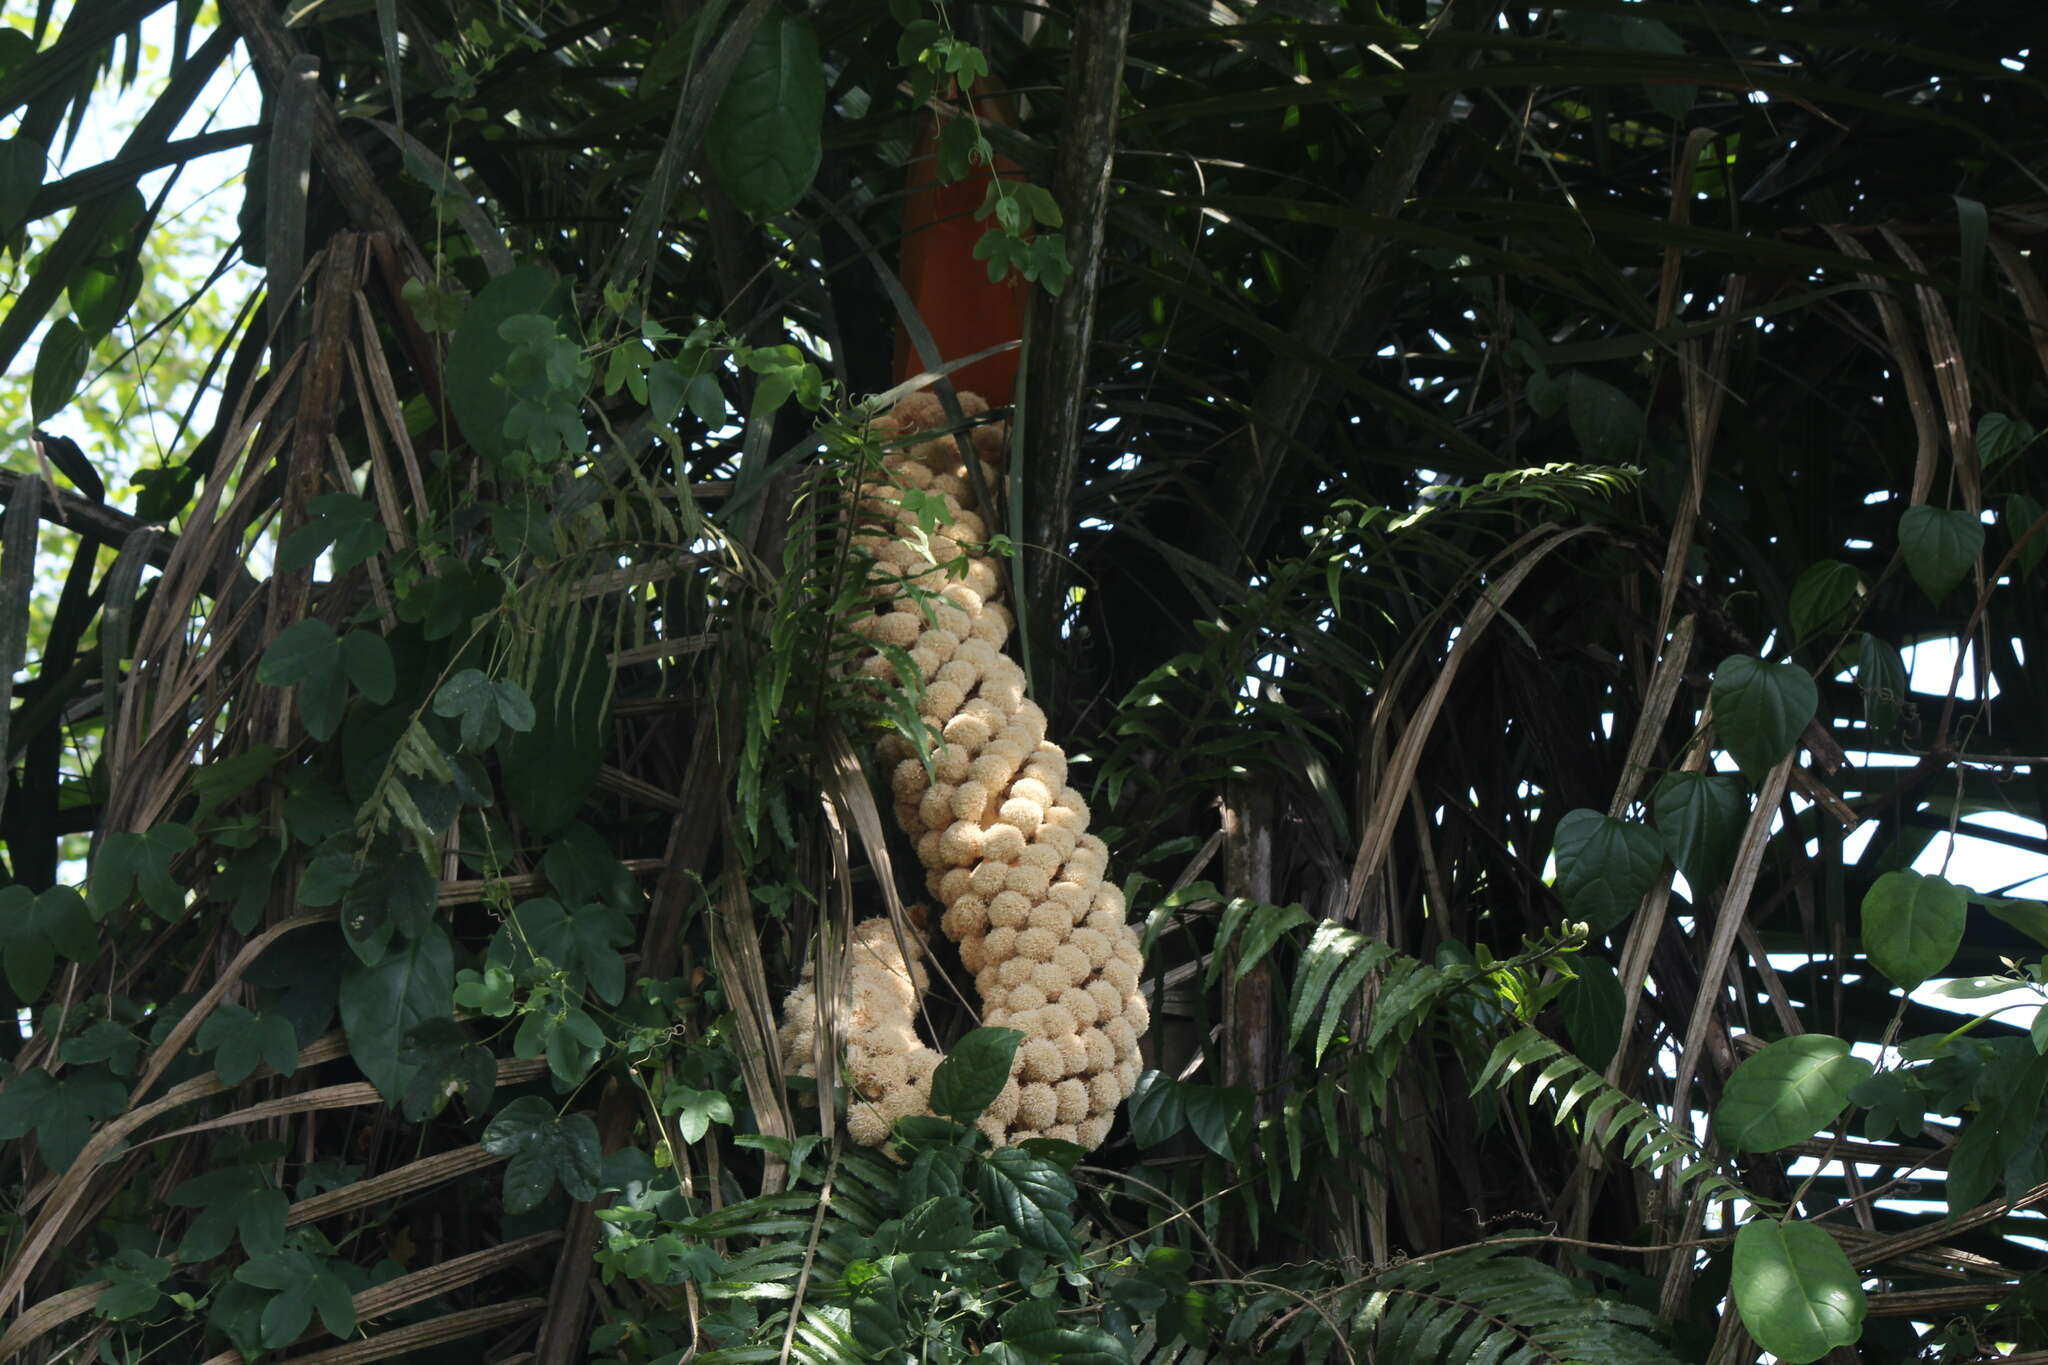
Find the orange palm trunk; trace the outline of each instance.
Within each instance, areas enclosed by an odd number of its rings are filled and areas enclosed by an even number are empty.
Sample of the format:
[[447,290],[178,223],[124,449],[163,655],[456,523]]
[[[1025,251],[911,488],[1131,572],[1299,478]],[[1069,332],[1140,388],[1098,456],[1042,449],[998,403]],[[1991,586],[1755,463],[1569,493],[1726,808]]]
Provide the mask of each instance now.
[[[942,116],[926,113],[910,166],[904,215],[901,278],[912,303],[933,336],[943,363],[1022,337],[1030,286],[1018,277],[991,284],[985,262],[975,259],[973,250],[990,221],[973,217],[986,197],[991,173],[986,166],[949,185],[939,182],[937,148]],[[1012,398],[1020,354],[1014,348],[952,373],[955,387],[980,394],[996,407],[1008,404]],[[906,328],[898,327],[895,376],[898,383],[925,369]],[[1006,100],[983,96],[973,102],[983,119],[1010,124]],[[1017,166],[999,156],[994,171],[1009,178],[1020,174]]]

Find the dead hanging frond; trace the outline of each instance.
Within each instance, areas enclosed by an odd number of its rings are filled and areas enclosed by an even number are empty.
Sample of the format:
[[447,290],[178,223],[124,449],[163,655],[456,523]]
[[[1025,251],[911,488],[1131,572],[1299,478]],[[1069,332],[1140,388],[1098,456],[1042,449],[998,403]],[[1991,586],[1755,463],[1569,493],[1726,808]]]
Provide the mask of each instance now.
[[727,870],[716,895],[716,908],[711,920],[711,945],[721,984],[731,1003],[740,1043],[737,1060],[760,1133],[777,1144],[764,1149],[762,1194],[780,1193],[789,1175],[788,1144],[796,1130],[785,1092],[775,1018],[775,997],[770,988],[761,949],[761,937],[737,848],[727,845]]

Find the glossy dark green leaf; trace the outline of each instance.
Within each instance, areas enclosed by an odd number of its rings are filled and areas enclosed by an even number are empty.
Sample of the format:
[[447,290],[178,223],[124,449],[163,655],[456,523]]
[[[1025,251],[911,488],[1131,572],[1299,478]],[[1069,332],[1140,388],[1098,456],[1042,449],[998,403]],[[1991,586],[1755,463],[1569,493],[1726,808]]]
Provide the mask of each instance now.
[[1897,985],[1909,990],[1948,967],[1961,945],[1967,913],[1968,891],[1938,876],[1895,870],[1879,877],[1866,894],[1861,904],[1861,928],[1864,947],[1872,964]]
[[973,1123],[999,1095],[1009,1080],[1015,1055],[1025,1036],[1017,1030],[997,1027],[980,1027],[966,1034],[948,1050],[945,1058],[934,1072],[931,1084],[931,1107],[934,1112],[962,1123]]
[[1718,736],[1745,775],[1757,782],[1791,750],[1818,708],[1818,691],[1810,675],[1793,663],[1766,664],[1750,655],[1735,655],[1724,659],[1715,671],[1711,692]]
[[1849,1042],[1828,1035],[1810,1034],[1781,1039],[1742,1061],[1731,1076],[1713,1117],[1716,1135],[1739,1152],[1770,1152],[1805,1140],[1832,1123],[1850,1100],[1851,1092],[1874,1072],[1870,1063],[1851,1054]]
[[1859,1340],[1868,1302],[1855,1269],[1837,1242],[1823,1228],[1807,1223],[1754,1219],[1740,1230],[1735,1241],[1731,1287],[1742,1321],[1757,1344],[1789,1365],[1807,1365],[1837,1348]]
[[978,1156],[976,1184],[981,1200],[1023,1245],[1056,1256],[1065,1256],[1073,1250],[1071,1213],[1077,1192],[1066,1174],[1056,1164],[1017,1147],[1002,1147]]
[[1899,543],[1911,576],[1931,601],[1938,603],[1963,580],[1983,549],[1984,529],[1980,518],[1966,510],[1949,510],[1924,505],[1907,510],[1899,520]]
[[757,220],[773,217],[794,208],[814,179],[823,154],[821,138],[826,86],[817,40],[806,18],[785,13],[762,22],[741,58],[708,129],[706,151],[713,174],[739,207]]
[[1582,809],[1569,812],[1559,821],[1556,833],[1557,889],[1568,916],[1588,922],[1599,933],[1609,932],[1629,917],[1655,885],[1664,864],[1664,844],[1656,832],[1644,826],[1611,818],[1596,811]]

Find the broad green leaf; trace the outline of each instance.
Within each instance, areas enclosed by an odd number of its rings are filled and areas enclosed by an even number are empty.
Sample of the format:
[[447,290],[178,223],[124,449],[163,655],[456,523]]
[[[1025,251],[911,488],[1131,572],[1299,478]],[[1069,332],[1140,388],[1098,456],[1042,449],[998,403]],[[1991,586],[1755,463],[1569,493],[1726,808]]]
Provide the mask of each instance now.
[[740,60],[708,127],[706,150],[710,169],[740,209],[757,219],[772,218],[793,208],[809,188],[822,158],[821,136],[826,86],[817,40],[806,19],[786,13],[763,21]]
[[1977,516],[1967,511],[1942,509],[1924,505],[1907,510],[1900,519],[1899,534],[1901,549],[1911,575],[1930,600],[1938,603],[1963,580],[1983,549],[1984,527]]
[[1725,881],[1750,812],[1750,799],[1742,781],[1731,774],[1676,772],[1663,778],[1653,792],[1651,803],[1653,818],[1672,861],[1699,895]]
[[109,1283],[94,1305],[95,1313],[104,1320],[121,1321],[141,1316],[155,1309],[161,1298],[160,1285],[172,1272],[172,1262],[167,1258],[150,1256],[138,1247],[128,1247],[99,1267],[99,1273]]
[[104,336],[119,322],[138,297],[142,281],[140,266],[133,256],[92,262],[75,272],[67,283],[67,297],[75,319],[86,335],[94,341]]
[[1644,433],[1644,415],[1635,401],[1607,382],[1580,370],[1566,376],[1568,419],[1574,435],[1589,461],[1605,464],[1624,463],[1634,458]]
[[1569,962],[1576,979],[1567,984],[1558,1002],[1576,1056],[1598,1071],[1605,1068],[1618,1046],[1625,1002],[1619,981],[1611,963],[1590,953],[1577,954]]
[[[1686,45],[1677,32],[1658,20],[1629,16],[1572,11],[1562,16],[1566,32],[1585,43],[1678,58],[1686,55]],[[1689,113],[1697,95],[1696,85],[1667,80],[1643,82],[1643,91],[1654,109],[1669,118],[1683,120]]]
[[1999,461],[2024,449],[2035,440],[2038,434],[2030,423],[2023,419],[2016,419],[2002,412],[1989,412],[1979,420],[1976,430],[1976,449],[1981,466],[1987,470]]
[[2016,977],[1980,975],[1960,978],[1944,983],[1935,989],[1936,994],[1945,998],[1966,1000],[1986,998],[2024,989],[2026,984]]
[[33,1069],[12,1078],[0,1091],[0,1141],[12,1141],[34,1130],[43,1160],[52,1170],[61,1173],[68,1168],[90,1136],[95,1122],[125,1112],[129,1087],[100,1067],[67,1070],[61,1078],[53,1078],[47,1070]]
[[261,1341],[272,1349],[290,1344],[305,1332],[316,1310],[328,1333],[345,1339],[355,1331],[356,1320],[349,1284],[336,1272],[334,1259],[294,1247],[250,1260],[235,1272],[235,1279],[244,1284],[276,1291],[261,1313]]
[[1715,672],[1711,691],[1715,722],[1720,738],[1745,775],[1756,782],[1790,751],[1816,712],[1819,694],[1811,676],[1792,662],[1769,665],[1750,655],[1735,655],[1724,659]]
[[472,299],[450,344],[446,372],[448,396],[463,437],[475,451],[493,462],[503,461],[512,452],[504,429],[514,398],[496,379],[515,347],[500,335],[500,326],[513,316],[558,312],[562,285],[553,272],[542,266],[529,264],[492,280]]
[[441,1112],[450,1098],[460,1093],[466,1110],[475,1117],[488,1108],[496,1084],[496,1062],[488,1048],[473,1041],[465,1027],[451,1018],[431,1018],[412,1029],[400,1050],[400,1063],[418,1068],[409,1082],[403,1108],[407,1117],[417,1123]]
[[92,348],[91,338],[70,317],[62,317],[50,323],[38,348],[30,386],[31,419],[38,425],[45,423],[71,401],[89,365]]
[[934,1073],[931,1084],[931,1110],[962,1123],[973,1123],[999,1095],[1010,1078],[1014,1057],[1024,1035],[1016,1030],[996,1027],[980,1027],[969,1032],[953,1045]]
[[354,938],[367,938],[388,921],[406,939],[416,938],[432,925],[439,906],[438,881],[412,845],[403,839],[381,837],[373,843],[364,863],[342,897],[340,915],[344,930]]
[[1250,1094],[1244,1087],[1182,1083],[1179,1090],[1189,1126],[1206,1147],[1227,1161],[1237,1160],[1234,1130],[1240,1121],[1250,1113]]
[[2048,945],[2048,903],[2036,900],[2018,898],[1992,897],[1985,900],[1986,907],[1993,916],[2026,934],[2040,944]]
[[195,1039],[201,1051],[215,1052],[215,1071],[223,1082],[237,1086],[265,1063],[286,1078],[296,1073],[298,1045],[292,1023],[281,1015],[259,1015],[242,1007],[224,1001],[206,1018]]
[[1806,1140],[1834,1121],[1849,1101],[1851,1091],[1874,1072],[1871,1063],[1851,1055],[1849,1042],[1831,1035],[1811,1034],[1781,1039],[1744,1060],[1734,1071],[1713,1117],[1716,1134],[1738,1152],[1769,1152]]
[[1179,1082],[1157,1070],[1144,1072],[1139,1078],[1128,1105],[1133,1138],[1141,1148],[1155,1146],[1178,1134],[1186,1126],[1186,1114]]
[[663,1097],[662,1111],[677,1115],[677,1129],[685,1144],[695,1144],[702,1140],[713,1122],[730,1125],[734,1118],[729,1097],[723,1092],[678,1086]]
[[1758,1219],[1745,1225],[1734,1240],[1732,1290],[1744,1326],[1759,1345],[1789,1365],[1809,1365],[1837,1347],[1853,1344],[1860,1336],[1868,1302],[1855,1269],[1842,1249],[1826,1231],[1812,1224]]
[[585,632],[570,649],[559,648],[553,640],[541,663],[533,690],[537,716],[529,732],[509,735],[499,748],[508,803],[535,836],[550,836],[574,819],[597,778],[605,748],[599,740],[610,690],[608,654],[601,640]]
[[563,904],[601,903],[629,914],[637,914],[645,906],[645,897],[634,877],[619,859],[612,846],[595,830],[578,820],[555,835],[542,858],[542,871]]
[[465,749],[476,751],[486,748],[497,740],[500,724],[496,694],[490,679],[480,669],[468,668],[457,672],[441,685],[434,698],[433,710],[436,715],[458,720],[461,741]]
[[1835,560],[1823,560],[1809,566],[1794,585],[1790,600],[1790,620],[1796,639],[1805,640],[1835,627],[1847,617],[1864,588],[1860,576],[1852,566]]
[[239,1164],[203,1172],[183,1182],[170,1194],[168,1203],[197,1211],[177,1249],[178,1259],[187,1263],[214,1259],[239,1240],[250,1256],[268,1256],[281,1248],[286,1232],[286,1218],[290,1202],[281,1190],[273,1188],[262,1166]]
[[489,1123],[481,1143],[488,1152],[510,1158],[504,1178],[503,1195],[506,1214],[524,1214],[538,1207],[558,1182],[572,1200],[587,1200],[595,1196],[602,1167],[600,1144],[595,1124],[588,1114],[559,1115],[545,1099],[529,1095],[513,1101]]
[[1655,885],[1663,866],[1664,846],[1656,832],[1641,825],[1614,819],[1592,810],[1582,809],[1569,812],[1558,823],[1555,841],[1557,868],[1556,888],[1569,916],[1589,922],[1598,933],[1609,932],[1629,917]]
[[279,549],[277,567],[283,572],[299,572],[314,563],[321,554],[332,548],[335,573],[345,573],[385,546],[386,531],[369,499],[346,493],[329,493],[313,499],[308,508],[308,521],[286,537]]
[[1072,1182],[1057,1165],[1018,1147],[1003,1147],[978,1155],[977,1189],[984,1203],[997,1215],[998,1220],[1026,1246],[1061,1258],[1073,1252],[1071,1211],[1077,1196]]
[[1866,894],[1861,905],[1861,933],[1869,961],[1895,983],[1909,991],[1948,966],[1961,945],[1967,914],[1968,892],[1938,876],[1895,870],[1879,877]]
[[1001,1319],[1002,1346],[1025,1354],[1010,1359],[1057,1361],[1061,1365],[1129,1365],[1132,1357],[1120,1342],[1102,1328],[1079,1321],[1062,1321],[1053,1301],[1032,1298],[1007,1311]]
[[437,924],[413,940],[394,949],[373,966],[351,961],[343,969],[339,997],[340,1016],[354,1062],[389,1104],[399,1104],[417,1067],[400,1061],[400,1048],[408,1033],[425,1020],[451,1015],[454,978],[453,946],[445,930]]
[[331,626],[317,619],[308,619],[296,623],[282,631],[265,650],[257,669],[258,680],[266,685],[283,687],[336,672],[340,665],[340,643]]
[[0,889],[0,959],[4,959],[6,980],[20,1001],[37,1000],[49,982],[59,958],[87,965],[97,959],[101,946],[95,919],[80,895],[70,887],[56,886],[35,895],[20,884]]
[[519,978],[528,979],[544,974],[537,964],[540,959],[567,973],[572,989],[588,987],[607,1003],[617,1004],[625,988],[625,969],[619,950],[633,943],[632,925],[622,913],[604,904],[588,904],[570,909],[547,897],[521,902],[504,928],[492,939],[487,960],[510,967]]
[[349,681],[371,703],[381,705],[390,701],[396,689],[395,665],[390,648],[382,636],[373,631],[358,629],[341,638],[339,653],[341,665]]
[[110,834],[104,838],[89,874],[88,891],[94,913],[102,918],[119,908],[133,891],[140,890],[144,900],[157,915],[169,921],[183,912],[187,891],[170,875],[173,858],[196,845],[196,836],[183,824],[165,823],[143,831]]

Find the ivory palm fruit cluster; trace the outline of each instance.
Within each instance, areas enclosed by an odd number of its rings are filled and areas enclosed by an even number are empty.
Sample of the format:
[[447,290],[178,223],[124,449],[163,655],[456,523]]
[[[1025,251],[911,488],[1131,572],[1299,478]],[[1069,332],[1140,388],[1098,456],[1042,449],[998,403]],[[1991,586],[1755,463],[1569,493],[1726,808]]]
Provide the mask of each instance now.
[[[883,740],[899,822],[913,838],[931,892],[945,909],[939,923],[975,980],[984,1024],[1022,1032],[1012,1076],[979,1125],[997,1143],[1047,1136],[1095,1148],[1140,1075],[1139,1040],[1150,1020],[1140,986],[1141,951],[1119,889],[1104,880],[1107,847],[1088,831],[1089,808],[1067,781],[1066,755],[1046,737],[1045,714],[1025,696],[1024,672],[1003,650],[1012,622],[999,601],[997,565],[973,549],[988,539],[963,461],[981,459],[984,483],[993,480],[1005,433],[998,424],[975,428],[968,452],[953,437],[913,440],[945,421],[938,401],[920,393],[875,426],[909,447],[883,459],[884,480],[862,486],[863,544],[877,561],[873,612],[856,626],[869,639],[904,650],[922,675],[921,715],[942,742],[925,761],[899,735]],[[850,961],[853,1023],[848,1043],[849,1135],[870,1146],[883,1140],[898,1117],[927,1111],[931,1075],[939,1059],[910,1026],[925,969],[905,959],[886,920],[861,924]],[[785,1004],[784,1063],[799,1075],[810,1071],[816,1001],[808,973]],[[892,659],[878,651],[860,665],[869,677],[893,677]],[[969,417],[988,410],[975,395],[961,395]]]

